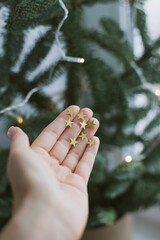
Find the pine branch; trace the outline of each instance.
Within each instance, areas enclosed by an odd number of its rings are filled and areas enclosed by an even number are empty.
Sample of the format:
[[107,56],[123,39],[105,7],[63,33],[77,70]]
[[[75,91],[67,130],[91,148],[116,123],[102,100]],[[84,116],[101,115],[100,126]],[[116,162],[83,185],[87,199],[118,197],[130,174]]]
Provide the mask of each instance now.
[[3,93],[0,97],[0,106],[2,110],[5,106],[6,107],[10,106],[13,100],[16,96],[16,87],[14,86],[9,85],[8,87],[7,85],[7,87]]
[[9,73],[10,69],[8,63],[6,55],[5,57],[1,58],[0,59],[0,87],[3,87],[9,85]]
[[148,35],[148,32],[146,24],[146,15],[144,11],[140,9],[136,9],[137,13],[136,20],[136,24],[138,28],[139,29],[143,44],[145,48],[149,48],[148,47],[150,44],[150,39]]
[[[41,92],[40,91],[36,93],[30,98],[30,102],[34,104],[37,108],[44,109],[52,111],[56,109],[56,107],[50,98],[46,96]],[[23,79],[23,82],[21,76],[17,74],[12,74],[10,80],[16,87],[17,88],[17,92],[19,92],[25,97],[30,90],[36,87],[38,87],[33,83],[29,82]]]
[[84,5],[92,6],[93,4],[100,3],[106,3],[117,2],[118,4],[118,0],[79,0],[79,4]]
[[127,42],[121,41],[119,41],[119,38],[114,35],[109,35],[111,34],[107,33],[102,34],[97,31],[90,31],[89,35],[88,35],[90,40],[97,44],[102,48],[107,51],[113,54],[116,58],[120,60],[120,62],[124,63],[125,65],[129,65],[129,61],[130,63],[133,59],[133,55],[132,52],[128,45]]
[[157,51],[160,47],[160,38],[159,38],[155,41],[154,41],[152,45],[146,48],[145,52],[144,53],[136,62],[139,66],[147,59],[152,58],[150,57],[154,56],[155,51]]
[[38,66],[45,57],[49,51],[53,42],[54,36],[54,32],[53,28],[46,32],[44,36],[43,36],[37,41],[35,46],[29,53],[26,57],[25,61],[22,63],[20,73],[18,73],[24,76],[25,76],[27,72],[31,72],[31,71],[35,70],[36,66],[37,68]]
[[57,62],[55,66],[52,66],[47,70],[35,77],[34,82],[34,84],[40,86],[47,85],[53,82],[54,81],[55,81],[67,71],[67,66],[66,62],[64,62],[60,60],[60,61]]
[[[147,59],[147,62],[150,58],[154,56],[155,58],[155,53],[158,49],[160,46],[160,38],[158,38],[152,45],[146,48],[144,53],[143,54],[140,58],[136,60],[135,58],[134,60],[135,62],[140,68]],[[128,71],[123,72],[121,76],[119,77],[122,79],[124,80],[122,81],[126,81],[131,74],[133,73],[133,69],[130,67],[130,68],[126,70]]]
[[[57,13],[56,11],[58,6],[56,6],[56,0],[45,0],[47,1],[41,0],[34,0],[36,1],[28,0],[23,0],[17,2],[12,9],[10,16],[8,20],[8,24],[7,28],[13,31],[18,31],[22,29],[26,29],[26,28],[35,26],[39,24],[41,24],[48,20],[52,19]],[[18,30],[17,28],[18,25]]]

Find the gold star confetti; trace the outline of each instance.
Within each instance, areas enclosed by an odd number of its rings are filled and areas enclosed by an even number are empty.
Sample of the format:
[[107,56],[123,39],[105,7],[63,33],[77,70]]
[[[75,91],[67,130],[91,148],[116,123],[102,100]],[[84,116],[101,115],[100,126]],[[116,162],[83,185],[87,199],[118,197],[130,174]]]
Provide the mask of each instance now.
[[70,145],[73,145],[75,147],[78,142],[77,140],[76,142],[76,138],[70,138]]
[[82,132],[80,136],[79,136],[82,140],[87,139],[87,134],[85,134]]
[[81,122],[80,122],[82,130],[83,129],[85,129],[85,128],[87,124],[86,125],[85,121]]
[[90,139],[88,143],[87,143],[90,147],[95,144],[95,141]]
[[97,125],[93,122],[95,121],[89,121],[87,125],[87,127],[93,128],[93,126]]
[[68,109],[68,113],[67,114],[71,116],[75,114],[74,110],[72,109]]
[[66,124],[66,126],[72,127],[73,122],[71,122],[70,118],[69,120],[65,120]]
[[80,119],[85,120],[83,119],[87,116],[83,114],[83,113],[82,111],[79,115],[78,113],[78,119]]

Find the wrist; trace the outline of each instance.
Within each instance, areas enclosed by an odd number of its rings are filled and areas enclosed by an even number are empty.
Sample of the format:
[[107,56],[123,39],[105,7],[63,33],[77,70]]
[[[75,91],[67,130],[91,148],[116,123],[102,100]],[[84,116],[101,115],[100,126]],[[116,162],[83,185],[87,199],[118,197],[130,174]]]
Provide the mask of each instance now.
[[[15,211],[13,216],[11,222],[12,229],[17,229],[21,230],[19,233],[19,235],[27,236],[25,237],[27,238],[22,240],[54,240],[52,239],[59,240],[63,239],[68,240],[77,240],[77,239],[75,235],[71,230],[67,228],[67,224],[65,224],[65,219],[61,219],[62,214],[59,214],[59,210],[58,209],[60,205],[60,201],[57,205],[53,197],[51,200],[51,196],[50,194],[50,198],[45,201],[39,197],[35,194],[29,194],[25,199],[21,205],[20,204],[16,211]],[[15,236],[17,240],[22,239]]]

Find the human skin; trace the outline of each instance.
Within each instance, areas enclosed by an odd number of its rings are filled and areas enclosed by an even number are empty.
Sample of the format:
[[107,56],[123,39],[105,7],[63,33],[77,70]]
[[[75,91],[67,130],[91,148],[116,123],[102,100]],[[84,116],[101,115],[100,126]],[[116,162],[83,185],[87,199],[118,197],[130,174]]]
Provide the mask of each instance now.
[[[92,118],[93,112],[87,108],[81,109],[77,106],[73,105],[65,110],[50,124],[46,127],[30,146],[27,135],[18,127],[11,127],[8,132],[11,142],[7,171],[9,179],[12,189],[14,198],[13,207],[13,214],[11,219],[0,236],[0,240],[77,240],[81,239],[84,230],[87,222],[88,214],[88,201],[87,184],[99,146],[99,139],[94,135],[99,126],[98,119]],[[80,121],[76,115],[82,112],[84,113],[86,122],[89,120],[94,121],[95,125],[93,128],[86,128],[83,132],[87,133],[87,137],[94,140],[95,144],[92,146],[87,145],[87,139],[83,140],[78,138],[78,143],[75,147],[71,147],[69,138],[78,137],[81,131],[80,125]],[[70,118],[74,122],[71,128],[66,126],[66,121]],[[68,109],[73,109],[76,114],[72,116],[68,115]]]

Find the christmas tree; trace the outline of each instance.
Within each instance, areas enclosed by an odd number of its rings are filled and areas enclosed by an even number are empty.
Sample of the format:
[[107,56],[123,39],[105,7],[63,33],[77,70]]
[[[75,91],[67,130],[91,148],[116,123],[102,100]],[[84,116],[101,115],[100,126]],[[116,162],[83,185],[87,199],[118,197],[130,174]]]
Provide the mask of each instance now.
[[[140,57],[136,57],[133,49],[128,42],[124,33],[120,28],[118,23],[109,18],[101,18],[100,23],[101,29],[90,29],[86,28],[83,17],[85,7],[90,7],[98,3],[108,4],[117,0],[63,0],[69,12],[69,17],[64,23],[59,37],[67,56],[79,57],[86,60],[83,64],[65,61],[65,58],[58,57],[55,61],[50,60],[46,65],[44,61],[46,56],[56,54],[58,47],[54,53],[55,39],[58,26],[64,16],[64,10],[61,6],[59,1],[49,0],[0,0],[1,24],[0,36],[2,47],[0,57],[0,104],[1,116],[5,121],[5,131],[12,125],[20,126],[29,136],[31,142],[45,126],[53,120],[63,108],[71,104],[75,104],[91,108],[101,124],[98,135],[101,141],[100,149],[89,184],[90,212],[88,227],[94,227],[106,224],[110,225],[127,212],[133,211],[151,206],[159,203],[160,160],[159,155],[160,151],[159,124],[159,102],[160,90],[158,90],[160,57],[158,50],[160,45],[160,38],[154,41],[150,39],[146,24],[146,17],[143,6],[144,0],[137,0],[127,1],[134,16],[134,27],[138,29],[144,49]],[[0,151],[0,224],[2,228],[11,215],[12,195],[6,174],[6,166],[8,154],[8,148]],[[106,162],[110,145],[122,148],[129,145],[133,146],[139,142],[143,147],[142,152],[134,158],[128,157],[112,171],[107,167]],[[61,92],[57,92],[53,99],[43,88],[59,80],[62,75],[65,79],[65,89]],[[26,113],[22,107],[3,112],[3,109],[13,105],[16,101],[23,102],[27,94],[36,88],[36,92],[32,95],[26,105],[30,110]],[[121,67],[119,72],[96,53],[97,48],[113,56]],[[135,131],[135,126],[152,112],[152,117],[145,125],[140,134]],[[36,32],[36,37],[32,41],[32,46],[26,48],[29,36]],[[145,104],[137,105],[135,100],[142,95],[145,99]]]

